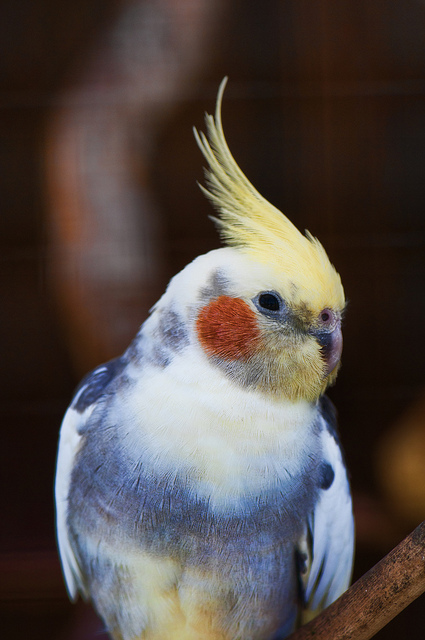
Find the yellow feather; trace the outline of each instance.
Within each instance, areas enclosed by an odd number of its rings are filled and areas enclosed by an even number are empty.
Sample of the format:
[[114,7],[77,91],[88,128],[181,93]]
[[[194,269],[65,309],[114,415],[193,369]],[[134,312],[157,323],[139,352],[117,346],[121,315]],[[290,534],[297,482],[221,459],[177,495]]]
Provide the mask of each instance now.
[[219,228],[223,241],[228,245],[236,247],[248,253],[255,260],[267,264],[292,285],[292,289],[301,288],[298,301],[304,301],[313,309],[320,310],[324,304],[340,310],[344,307],[344,294],[339,275],[334,268],[320,242],[307,231],[304,237],[285,215],[270,203],[257,191],[238,166],[229,149],[223,131],[221,116],[221,104],[227,78],[223,79],[218,93],[215,116],[206,114],[207,135],[195,131],[195,136],[198,144],[209,165],[206,175],[208,188],[200,186],[221,216],[215,220]]

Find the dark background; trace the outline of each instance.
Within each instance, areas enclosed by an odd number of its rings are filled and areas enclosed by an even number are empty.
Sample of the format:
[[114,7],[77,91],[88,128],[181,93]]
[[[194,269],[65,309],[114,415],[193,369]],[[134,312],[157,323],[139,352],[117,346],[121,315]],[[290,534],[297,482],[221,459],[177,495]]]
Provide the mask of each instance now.
[[[204,23],[201,9],[195,19],[188,10],[190,2],[150,2],[2,0],[0,8],[0,417],[1,428],[0,633],[10,639],[93,638],[89,609],[68,602],[55,549],[53,502],[53,481],[57,439],[61,419],[80,376],[94,365],[122,351],[171,276],[195,256],[219,244],[209,217],[210,209],[195,184],[202,179],[202,159],[191,134],[192,125],[203,128],[203,112],[213,110],[218,83],[225,74],[230,77],[223,105],[224,130],[237,161],[261,193],[286,213],[300,229],[307,228],[321,240],[340,273],[349,302],[345,319],[343,368],[331,396],[339,411],[342,436],[352,477],[358,532],[355,578],[372,566],[424,517],[425,501],[408,511],[399,479],[404,477],[385,456],[387,439],[413,408],[422,420],[425,301],[425,2],[409,0],[383,0],[211,2]],[[84,286],[84,267],[75,282],[69,265],[90,253],[90,246],[80,242],[78,231],[62,237],[57,228],[73,214],[54,185],[67,177],[52,159],[56,121],[69,122],[77,110],[70,97],[83,86],[100,95],[102,114],[108,110],[104,87],[119,84],[114,58],[126,44],[125,32],[133,23],[122,18],[133,5],[142,7],[147,20],[165,20],[167,37],[158,46],[162,64],[171,68],[159,72],[154,43],[135,42],[137,75],[134,93],[127,77],[112,121],[135,122],[130,183],[154,204],[140,209],[140,219],[154,221],[155,233],[140,238],[141,265],[146,271],[123,289],[96,281],[89,266]],[[423,637],[424,603],[421,598],[376,637],[383,639]],[[204,41],[193,43],[187,57],[176,39],[173,12],[187,12],[195,30],[210,20]],[[165,98],[144,98],[144,82],[160,75],[168,92]],[[157,247],[155,267],[143,263],[143,246]],[[161,116],[146,115],[145,100],[158,101]],[[178,66],[182,90],[171,89],[172,64]],[[92,215],[83,197],[77,207],[82,217]],[[90,188],[101,189],[108,176],[97,175]],[[411,482],[420,493],[425,483],[421,474]],[[122,36],[105,42],[103,34],[118,33]],[[70,245],[77,251],[64,260]],[[149,145],[142,142],[149,127]]]

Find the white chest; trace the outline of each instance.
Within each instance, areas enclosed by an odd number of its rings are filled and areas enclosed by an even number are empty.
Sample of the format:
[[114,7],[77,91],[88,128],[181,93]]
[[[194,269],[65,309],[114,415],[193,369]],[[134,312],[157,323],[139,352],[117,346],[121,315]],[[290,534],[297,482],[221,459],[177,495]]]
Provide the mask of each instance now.
[[[196,492],[201,497],[207,496],[217,506],[225,506],[247,494],[252,495],[285,484],[301,473],[310,455],[317,446],[317,440],[314,435],[315,408],[306,402],[293,403],[268,397],[237,387],[210,368],[202,373],[194,366],[186,368],[174,363],[164,370],[152,372],[137,379],[126,398],[125,416],[120,415],[120,421],[125,426],[128,451],[135,461],[142,458],[155,468],[155,473],[190,475],[196,486]],[[120,404],[120,414],[124,407]]]

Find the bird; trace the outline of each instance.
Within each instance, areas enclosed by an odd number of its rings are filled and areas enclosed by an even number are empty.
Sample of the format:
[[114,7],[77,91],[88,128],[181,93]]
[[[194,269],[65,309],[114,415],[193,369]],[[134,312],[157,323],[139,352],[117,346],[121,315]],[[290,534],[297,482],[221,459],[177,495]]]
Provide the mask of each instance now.
[[213,205],[223,246],[199,256],[173,277],[124,354],[100,366],[82,380],[65,415],[60,431],[55,486],[57,541],[69,598],[74,600],[80,595],[92,603],[113,640],[281,640],[333,602],[350,584],[353,563],[354,523],[349,480],[337,425],[336,410],[325,392],[337,377],[342,355],[342,319],[346,301],[340,277],[319,241],[308,232],[301,233],[290,220],[259,193],[238,166],[225,140],[221,114],[226,77],[220,85],[214,115],[206,115],[206,133],[193,132],[207,164],[204,192]]

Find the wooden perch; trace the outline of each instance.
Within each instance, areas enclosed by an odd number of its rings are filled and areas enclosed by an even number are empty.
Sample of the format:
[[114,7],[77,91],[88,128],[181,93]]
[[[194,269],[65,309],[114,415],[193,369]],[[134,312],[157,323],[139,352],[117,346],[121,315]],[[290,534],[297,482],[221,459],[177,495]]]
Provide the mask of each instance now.
[[337,600],[312,621],[295,632],[288,640],[367,640],[372,637],[414,600],[425,591],[425,520],[394,549],[355,583]]

